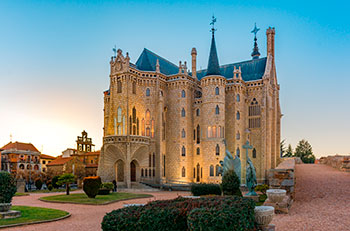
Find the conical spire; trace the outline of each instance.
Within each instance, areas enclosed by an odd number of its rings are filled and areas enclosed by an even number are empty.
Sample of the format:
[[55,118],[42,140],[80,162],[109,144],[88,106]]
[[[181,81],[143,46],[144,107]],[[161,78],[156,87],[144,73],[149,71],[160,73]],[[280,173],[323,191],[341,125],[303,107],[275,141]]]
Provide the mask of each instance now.
[[216,19],[213,15],[212,20],[212,22],[210,23],[212,26],[211,33],[212,31],[212,38],[210,52],[209,56],[208,65],[206,76],[211,75],[221,75],[220,70],[219,64],[216,47],[214,34],[216,30],[214,27],[214,23],[216,22]]
[[256,27],[256,23],[255,22],[255,26],[254,28],[251,32],[252,34],[253,32],[255,36],[254,39],[254,44],[253,53],[252,51],[251,55],[253,59],[258,59],[260,55],[257,43],[256,33],[257,35],[257,33],[260,29]]

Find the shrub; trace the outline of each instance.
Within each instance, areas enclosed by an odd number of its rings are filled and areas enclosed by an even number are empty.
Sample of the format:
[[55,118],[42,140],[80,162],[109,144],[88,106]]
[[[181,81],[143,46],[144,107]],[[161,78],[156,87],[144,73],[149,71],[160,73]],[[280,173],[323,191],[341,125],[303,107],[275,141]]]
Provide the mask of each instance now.
[[191,191],[194,196],[209,195],[221,195],[221,190],[220,185],[216,184],[212,184],[200,183],[198,184],[192,184],[191,187]]
[[102,183],[101,180],[102,179],[98,176],[94,177],[85,177],[83,180],[83,189],[86,194],[89,198],[95,198],[98,193]]
[[110,194],[111,189],[110,191],[110,189],[100,188],[98,192],[98,195],[106,195]]
[[132,231],[141,230],[141,227],[138,226],[138,221],[143,207],[134,206],[130,206],[130,207],[123,208],[121,209],[115,210],[105,215],[101,224],[102,230],[107,231]]
[[53,188],[57,189],[61,186],[58,184],[57,184],[59,177],[60,176],[54,176],[52,179],[52,184]]
[[269,188],[269,186],[265,184],[261,184],[263,185],[258,185],[255,187],[255,191],[260,192],[265,195],[266,195],[266,192]]
[[14,179],[8,172],[0,171],[0,203],[11,203],[12,199],[12,198],[15,194],[17,190],[16,184]]
[[47,186],[49,191],[51,191],[53,188],[52,184],[48,184]]
[[234,195],[242,197],[242,194],[240,190],[240,181],[234,170],[230,170],[225,173],[222,179],[221,187],[224,195]]
[[114,187],[113,183],[109,182],[105,182],[107,183],[102,183],[101,188],[106,189],[113,190],[114,188]]
[[[120,231],[118,230],[128,231],[149,230],[153,231],[158,230],[166,230],[170,231],[181,230],[220,230],[219,227],[223,230],[254,230],[255,226],[254,210],[255,204],[253,200],[245,198],[233,196],[221,197],[223,196],[215,196],[196,199],[185,198],[180,197],[173,200],[163,200],[150,202],[144,206],[134,206],[115,210],[108,214],[103,218],[102,227],[103,231]],[[203,209],[198,211],[198,209]]]
[[237,201],[236,203],[224,208],[220,207],[198,208],[192,210],[189,214],[187,221],[189,230],[194,231],[216,230],[227,231],[255,230],[255,219],[254,212],[255,202],[249,199],[242,198],[242,201]]
[[36,178],[38,179],[35,179],[35,185],[37,190],[40,190],[42,187],[43,183],[41,179],[40,178]]

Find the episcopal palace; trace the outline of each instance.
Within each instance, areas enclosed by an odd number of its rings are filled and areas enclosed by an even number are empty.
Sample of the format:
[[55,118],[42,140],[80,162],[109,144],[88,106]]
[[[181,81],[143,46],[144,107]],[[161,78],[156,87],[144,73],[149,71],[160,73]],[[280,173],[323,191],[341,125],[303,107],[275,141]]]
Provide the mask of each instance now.
[[256,36],[257,28],[252,31],[255,35],[253,51],[249,60],[224,65],[220,65],[217,51],[213,26],[210,50],[207,69],[197,70],[196,60],[197,52],[194,47],[191,52],[191,70],[187,66],[187,62],[180,62],[176,65],[145,48],[136,63],[131,63],[128,53],[124,54],[119,48],[110,61],[109,89],[104,92],[104,137],[99,161],[98,174],[104,182],[116,180],[119,186],[131,187],[139,182],[152,182],[156,184],[204,182],[221,182],[221,176],[219,172],[220,161],[224,159],[226,150],[240,157],[242,165],[242,183],[244,183],[246,162],[246,150],[242,147],[248,139],[253,148],[248,150],[248,154],[256,169],[258,182],[265,182],[267,170],[276,167],[279,162],[280,152],[281,111],[279,100],[279,85],[277,81],[275,62],[275,28],[266,29],[267,51],[266,57],[260,57]]

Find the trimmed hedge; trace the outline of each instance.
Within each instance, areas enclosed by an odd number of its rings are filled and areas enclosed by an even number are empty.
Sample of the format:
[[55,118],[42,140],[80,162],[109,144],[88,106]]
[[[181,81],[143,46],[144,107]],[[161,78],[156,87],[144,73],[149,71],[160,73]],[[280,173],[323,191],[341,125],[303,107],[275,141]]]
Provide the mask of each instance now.
[[233,195],[242,197],[242,194],[240,190],[240,181],[234,170],[228,170],[230,171],[226,172],[222,178],[222,180],[221,187],[224,194],[225,195]]
[[101,178],[98,176],[95,177],[85,177],[83,180],[83,190],[89,198],[95,198],[97,194],[98,195],[100,187],[101,187],[102,181],[101,183]]
[[229,230],[241,230],[250,231],[255,230],[255,222],[254,212],[255,202],[250,199],[232,196],[225,197],[219,196],[195,199],[179,197],[173,200],[163,200],[151,202],[144,206],[133,206],[116,210],[106,214],[101,224],[104,231],[135,231],[140,230],[144,231],[151,230],[149,231],[162,230],[168,231],[189,230],[218,230],[222,231]]
[[17,190],[16,184],[13,176],[10,175],[10,173],[4,171],[0,171],[0,203],[11,203],[12,199],[12,198],[15,194]]
[[191,187],[191,191],[193,195],[193,196],[210,195],[221,195],[221,190],[220,185],[216,184],[198,183],[200,184],[192,184]]
[[37,190],[40,190],[42,187],[43,183],[41,179],[39,178],[38,177],[35,181],[35,185]]

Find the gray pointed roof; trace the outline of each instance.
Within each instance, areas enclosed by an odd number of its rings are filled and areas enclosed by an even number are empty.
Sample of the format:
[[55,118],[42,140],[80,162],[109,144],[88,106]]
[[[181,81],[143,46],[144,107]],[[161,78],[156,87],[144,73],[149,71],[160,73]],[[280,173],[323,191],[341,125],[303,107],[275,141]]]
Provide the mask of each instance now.
[[135,65],[138,70],[145,71],[156,71],[156,67],[157,59],[159,60],[160,70],[160,72],[166,75],[170,75],[177,74],[179,71],[179,67],[167,60],[159,56],[153,52],[145,48],[144,48]]
[[[245,81],[251,81],[261,79],[264,74],[266,65],[267,58],[265,57],[263,58],[259,58],[241,62],[223,65],[219,67],[221,75],[228,79],[233,78],[233,73],[234,67],[235,65],[238,70],[240,66],[241,67],[241,71],[242,79]],[[197,77],[199,80],[207,75],[207,71],[208,70],[205,69],[197,71]]]
[[212,38],[210,51],[209,55],[208,66],[206,74],[206,76],[211,75],[221,75],[220,70],[220,68],[218,58],[215,41],[214,33],[213,32]]

